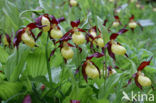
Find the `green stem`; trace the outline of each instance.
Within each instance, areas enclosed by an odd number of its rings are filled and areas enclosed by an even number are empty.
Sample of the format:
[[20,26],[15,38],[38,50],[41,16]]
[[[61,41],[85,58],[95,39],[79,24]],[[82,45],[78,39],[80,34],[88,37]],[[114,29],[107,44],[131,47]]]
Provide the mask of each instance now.
[[19,56],[19,49],[17,47],[17,51],[15,52],[17,52],[16,57],[16,66],[18,64]]
[[49,33],[48,31],[47,40],[47,41],[45,49],[46,56],[47,66],[48,75],[50,84],[50,87],[52,87],[52,78],[51,73],[50,64],[48,58],[48,43],[49,37]]

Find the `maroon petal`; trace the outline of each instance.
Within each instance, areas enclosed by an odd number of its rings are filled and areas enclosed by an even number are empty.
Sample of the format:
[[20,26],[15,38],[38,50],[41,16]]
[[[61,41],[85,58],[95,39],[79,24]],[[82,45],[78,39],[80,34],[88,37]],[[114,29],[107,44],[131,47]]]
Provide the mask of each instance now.
[[87,62],[84,62],[82,65],[82,72],[83,78],[84,78],[86,82],[88,82],[87,77],[86,71],[85,71],[87,64]]
[[70,103],[80,103],[80,101],[78,100],[70,100]]
[[31,23],[26,26],[29,28],[30,28],[30,30],[37,28],[37,25],[35,23]]
[[105,20],[104,21],[103,26],[107,26],[106,25],[108,21],[107,19]]
[[18,46],[21,41],[21,38],[22,34],[26,31],[23,29],[21,29],[17,31],[16,34],[16,35],[13,41],[14,47],[15,45],[18,49]]
[[83,32],[87,32],[85,30],[78,28],[78,31]]
[[87,36],[89,36],[88,40],[90,37],[93,41],[95,39],[90,33],[87,33]]
[[73,29],[70,30],[66,33],[64,35],[59,41],[66,41],[71,39],[71,36],[70,35],[73,31]]
[[80,23],[80,19],[76,21],[71,21],[71,25],[74,29],[74,27],[78,27]]
[[35,41],[42,35],[42,31],[40,32],[39,33],[36,38]]
[[132,15],[129,19],[130,21],[133,20],[134,20],[134,15]]
[[113,33],[112,35],[111,33],[110,40],[115,40],[119,34],[117,33]]
[[75,47],[75,46],[69,43],[68,42],[68,46],[71,47]]
[[113,60],[115,60],[115,55],[112,51],[111,48],[112,44],[110,43],[108,43],[108,48],[107,46],[109,56],[112,57]]
[[28,95],[24,97],[23,103],[32,103],[32,101],[30,95]]
[[90,61],[96,68],[98,70],[100,77],[101,75],[101,73],[99,68],[94,62]]
[[104,56],[104,54],[102,53],[97,52],[93,54],[92,55],[87,57],[86,60],[89,60],[93,58],[94,57],[99,58]]
[[7,39],[8,44],[9,42],[9,48],[11,45],[11,39],[9,35],[7,34],[5,35]]
[[153,57],[150,57],[152,58],[148,61],[143,61],[138,68],[137,71],[142,71],[145,67],[149,65]]
[[137,72],[135,79],[135,82],[136,86],[140,88],[142,91],[142,86],[141,85],[138,81],[138,76],[139,76]]
[[[41,23],[42,16],[39,16],[39,17],[35,19],[35,24],[39,26],[43,25]],[[41,29],[41,28],[40,27],[40,29]]]
[[53,18],[51,22],[53,24],[59,24],[59,23],[55,17],[53,15]]
[[113,17],[117,20],[121,19],[117,16],[115,16]]
[[128,29],[122,28],[124,29],[120,29],[118,33],[119,35],[124,33],[128,31]]
[[34,39],[35,41],[36,38],[33,32],[31,30],[30,32],[31,35]]
[[60,23],[66,20],[64,19],[66,18],[62,17],[56,20]]

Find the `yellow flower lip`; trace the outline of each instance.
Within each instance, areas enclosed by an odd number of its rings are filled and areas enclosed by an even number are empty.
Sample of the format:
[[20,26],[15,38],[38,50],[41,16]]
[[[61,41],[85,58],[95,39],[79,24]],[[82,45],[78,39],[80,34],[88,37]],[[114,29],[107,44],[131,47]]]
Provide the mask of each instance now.
[[118,44],[112,44],[111,49],[114,54],[120,55],[124,55],[126,53],[126,49],[122,46]]
[[70,5],[73,6],[77,6],[78,4],[79,3],[75,0],[70,0]]
[[85,37],[82,32],[74,32],[74,34],[72,36],[72,40],[76,45],[80,45],[85,43]]
[[55,29],[55,28],[51,30],[50,35],[52,38],[56,39],[60,39],[63,35],[62,31],[58,29]]
[[50,29],[50,22],[48,18],[44,16],[43,15],[41,19],[41,23],[42,25],[46,25],[46,26],[42,28],[44,32],[48,32]]
[[150,78],[147,77],[143,75],[139,75],[138,77],[138,81],[140,85],[144,87],[151,86],[152,82],[151,82]]
[[21,38],[24,43],[30,47],[34,48],[33,47],[35,46],[35,42],[33,38],[33,37],[30,36],[28,32],[25,31],[22,35]]
[[72,49],[68,46],[64,46],[61,50],[61,52],[62,56],[66,59],[71,59],[73,57],[74,53]]

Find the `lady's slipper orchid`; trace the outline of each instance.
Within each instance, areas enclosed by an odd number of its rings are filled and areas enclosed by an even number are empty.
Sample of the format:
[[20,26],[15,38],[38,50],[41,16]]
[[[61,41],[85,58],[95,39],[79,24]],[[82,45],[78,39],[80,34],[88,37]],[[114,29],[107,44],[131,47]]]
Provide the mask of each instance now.
[[60,39],[63,35],[62,31],[61,31],[59,26],[57,25],[60,23],[64,21],[65,20],[64,17],[62,17],[58,19],[57,19],[53,16],[48,14],[44,14],[44,15],[38,17],[36,20],[35,24],[41,27],[39,28],[43,30],[38,34],[38,35],[36,39],[37,39],[42,35],[42,31],[47,32],[51,33],[50,34],[51,39]]
[[120,18],[118,16],[114,16],[115,20],[112,24],[112,27],[119,27],[117,26],[121,25]]
[[134,20],[134,15],[133,15],[129,18],[129,22],[128,25],[131,30],[134,31],[134,30],[137,26],[137,25],[141,27],[142,31],[143,29],[143,28],[139,23]]
[[129,30],[122,28],[124,29],[119,30],[119,32],[117,33],[113,33],[110,37],[110,41],[106,44],[104,48],[107,48],[108,52],[108,53],[110,56],[111,57],[115,60],[115,54],[121,55],[125,55],[128,56],[126,53],[126,49],[125,48],[121,46],[122,45],[114,40],[120,35],[128,31]]
[[16,32],[16,35],[13,41],[15,47],[16,46],[18,48],[20,42],[22,41],[27,45],[30,47],[34,47],[36,45],[35,40],[36,39],[34,34],[33,34],[32,30],[36,28],[38,28],[40,27],[35,24],[35,23],[32,23],[28,24],[25,28],[21,29]]
[[[56,50],[56,49],[60,48],[61,52],[62,55],[65,61],[65,64],[67,60],[72,58],[74,54],[73,49],[72,51],[71,47],[76,47],[66,41],[60,41],[60,45],[58,47],[51,51],[50,57],[54,55],[54,54]],[[50,60],[50,59],[49,57],[49,62]]]
[[123,87],[127,87],[131,82],[134,77],[135,81],[136,86],[140,88],[141,90],[143,86],[144,87],[151,86],[152,82],[151,81],[148,77],[144,76],[144,75],[141,71],[147,66],[149,65],[152,59],[152,56],[151,59],[148,61],[143,61],[137,69],[137,71],[134,75],[133,73],[132,79],[131,77],[128,81],[128,84]]
[[51,38],[56,39],[60,39],[63,35],[63,34],[59,26],[57,25],[60,23],[64,21],[65,20],[64,17],[62,17],[58,19],[56,19],[53,15],[51,23],[51,29],[50,34]]
[[87,57],[85,61],[83,62],[82,67],[82,72],[83,76],[86,81],[87,82],[88,82],[87,78],[89,77],[93,79],[99,77],[100,77],[100,71],[98,67],[98,66],[95,65],[91,60],[93,57],[98,58],[102,57],[103,56],[105,55],[102,53],[97,52],[93,54],[92,55]]
[[83,33],[84,32],[86,32],[82,29],[78,28],[79,24],[80,24],[80,20],[76,20],[78,21],[72,21],[71,23],[72,29],[67,32],[60,40],[61,41],[63,41],[68,40],[72,38],[72,40],[75,44],[75,45],[79,46],[78,45],[85,43],[85,37]]
[[36,17],[35,24],[42,27],[39,28],[43,30],[41,31],[48,32],[50,29],[50,15],[46,14],[42,15],[37,18]]

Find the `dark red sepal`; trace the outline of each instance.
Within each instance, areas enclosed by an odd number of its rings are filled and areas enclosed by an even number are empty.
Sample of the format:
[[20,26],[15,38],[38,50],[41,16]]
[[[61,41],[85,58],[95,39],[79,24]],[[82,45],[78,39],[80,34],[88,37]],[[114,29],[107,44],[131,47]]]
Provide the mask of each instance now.
[[[35,19],[35,24],[39,26],[43,25],[41,23],[42,16],[39,16],[39,17]],[[41,27],[38,29],[43,29]]]
[[7,34],[5,35],[7,39],[8,44],[9,42],[9,47],[11,47],[11,39],[9,35]]
[[34,39],[35,41],[36,38],[33,32],[31,30],[30,32],[31,35]]
[[109,56],[113,58],[113,60],[117,60],[115,59],[115,55],[112,51],[111,48],[112,44],[109,42],[106,44],[107,46]]
[[78,100],[70,100],[70,103],[80,103],[80,101]]
[[16,35],[13,41],[14,47],[15,45],[18,49],[19,43],[21,42],[21,38],[22,34],[26,31],[23,29],[21,29],[17,31],[16,34]]
[[117,16],[115,16],[113,17],[117,20],[121,19]]
[[38,27],[36,25],[35,23],[31,23],[26,26],[30,29],[30,30]]
[[76,21],[71,21],[71,25],[74,29],[74,27],[78,27],[80,23],[80,19]]
[[128,29],[123,28],[121,29],[120,29],[118,33],[119,35],[124,33],[128,31]]
[[117,33],[113,33],[112,35],[111,33],[110,40],[115,40],[119,34]]
[[42,31],[40,32],[39,33],[35,39],[35,41],[42,35]]
[[86,71],[85,71],[87,64],[86,60],[82,65],[82,72],[83,78],[84,78],[86,82],[88,82],[87,77]]
[[136,75],[134,79],[135,79],[135,83],[137,87],[139,87],[142,91],[142,86],[141,85],[138,81],[139,74],[137,72]]
[[22,103],[32,103],[31,96],[30,95],[26,95],[24,98],[24,99]]
[[152,58],[148,61],[143,61],[138,68],[137,71],[142,71],[145,67],[149,65],[153,57],[150,57]]
[[74,47],[74,45],[70,44],[69,42],[68,45],[70,47]]
[[114,40],[120,35],[128,31],[128,29],[123,28],[121,29],[120,29],[118,33],[112,33],[111,37],[110,35],[110,40]]
[[107,19],[105,20],[104,21],[103,26],[107,26],[106,25],[108,21]]
[[53,16],[51,23],[54,24],[59,24],[59,23],[55,17]]
[[87,57],[86,60],[91,60],[93,57],[98,58],[103,57],[105,55],[102,53],[97,52]]
[[71,38],[70,34],[74,31],[72,29],[70,30],[66,33],[64,35],[57,43],[61,41],[67,41],[71,39]]
[[56,20],[60,23],[66,20],[64,19],[66,18],[62,17]]
[[90,61],[92,64],[93,65],[95,66],[99,73],[99,77],[101,77],[101,73],[99,68],[94,62]]
[[129,19],[130,21],[134,20],[134,15],[132,15]]
[[78,31],[83,32],[87,32],[85,30],[78,28]]

